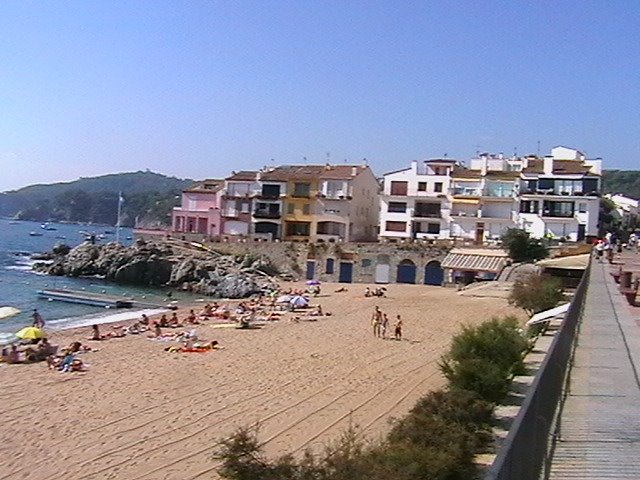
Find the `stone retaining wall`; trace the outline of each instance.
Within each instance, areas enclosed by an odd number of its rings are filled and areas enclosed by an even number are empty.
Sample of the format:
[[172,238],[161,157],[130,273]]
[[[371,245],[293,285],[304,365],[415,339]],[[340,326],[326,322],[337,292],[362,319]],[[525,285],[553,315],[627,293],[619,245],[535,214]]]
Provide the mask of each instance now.
[[[441,262],[452,246],[446,245],[435,245],[425,242],[399,243],[318,243],[272,242],[249,239],[233,242],[210,242],[201,235],[187,235],[179,240],[199,242],[220,253],[241,255],[250,254],[268,256],[275,265],[283,272],[289,272],[298,279],[312,278],[327,282],[338,282],[342,279],[344,283],[398,283],[399,264],[403,264],[405,279],[408,271],[415,270],[414,283],[419,284],[425,283],[425,268],[431,261],[434,267]],[[167,238],[165,232],[136,231],[134,237],[152,241],[158,241]],[[352,272],[350,282],[346,281],[348,269]],[[388,269],[388,275],[382,275],[381,270]],[[376,272],[378,268],[378,282],[376,282]]]

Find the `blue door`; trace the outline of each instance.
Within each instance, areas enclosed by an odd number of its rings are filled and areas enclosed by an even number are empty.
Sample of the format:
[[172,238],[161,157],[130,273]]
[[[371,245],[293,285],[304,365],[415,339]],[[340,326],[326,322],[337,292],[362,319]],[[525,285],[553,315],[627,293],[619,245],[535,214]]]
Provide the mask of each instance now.
[[315,261],[307,261],[306,275],[306,279],[309,280],[314,279],[315,273]]
[[340,262],[339,267],[339,283],[352,283],[353,267],[353,263],[344,262]]
[[416,278],[416,266],[412,261],[408,260],[403,260],[397,267],[397,283],[415,284]]
[[436,285],[441,286],[444,280],[444,271],[441,266],[440,262],[436,261],[430,261],[425,267],[424,284],[429,285]]
[[334,259],[332,258],[327,258],[326,260],[326,264],[325,273],[328,274],[333,274],[334,272]]

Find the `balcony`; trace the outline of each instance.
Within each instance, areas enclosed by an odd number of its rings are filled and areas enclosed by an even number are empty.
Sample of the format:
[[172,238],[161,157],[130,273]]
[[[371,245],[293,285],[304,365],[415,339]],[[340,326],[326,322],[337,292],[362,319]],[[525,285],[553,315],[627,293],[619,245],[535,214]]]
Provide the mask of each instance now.
[[253,216],[256,218],[277,219],[281,218],[281,214],[279,211],[275,211],[264,209],[258,209],[254,211]]
[[352,196],[348,195],[346,192],[340,191],[330,191],[325,193],[321,192],[318,192],[317,195],[320,199],[321,198],[329,200],[351,200]]
[[239,215],[240,211],[236,209],[225,209],[227,210],[223,210],[221,215],[224,217],[237,218]]
[[450,194],[455,197],[479,197],[482,195],[482,191],[480,188],[458,187],[454,187],[450,189]]
[[483,189],[482,196],[486,197],[495,198],[501,198],[510,199],[516,197],[516,192],[513,190],[488,189],[487,189]]
[[544,211],[541,216],[544,218],[549,218],[568,219],[572,219],[576,216],[574,212],[549,211]]
[[431,211],[414,211],[412,215],[413,218],[438,218],[438,220],[442,216],[440,211],[435,212]]
[[265,200],[278,200],[285,195],[278,193],[262,192],[257,195],[258,199]]

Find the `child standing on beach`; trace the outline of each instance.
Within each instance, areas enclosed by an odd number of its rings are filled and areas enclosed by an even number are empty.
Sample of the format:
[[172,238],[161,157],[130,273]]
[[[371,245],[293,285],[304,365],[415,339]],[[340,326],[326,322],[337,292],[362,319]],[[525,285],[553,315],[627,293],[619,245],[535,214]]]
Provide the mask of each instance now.
[[386,313],[384,313],[380,329],[380,334],[383,339],[387,339],[387,332],[389,328],[389,320]]
[[395,325],[395,340],[402,340],[402,323],[401,316],[397,314]]

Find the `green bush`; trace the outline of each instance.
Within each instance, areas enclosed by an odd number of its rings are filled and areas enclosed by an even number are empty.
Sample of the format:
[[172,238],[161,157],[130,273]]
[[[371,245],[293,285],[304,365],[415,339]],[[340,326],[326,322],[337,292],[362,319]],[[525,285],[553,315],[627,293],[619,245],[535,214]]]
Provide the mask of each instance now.
[[461,389],[474,391],[484,400],[495,403],[500,403],[508,394],[511,376],[509,371],[499,367],[497,364],[485,359],[479,358],[465,359],[455,362],[449,362],[443,361],[441,364],[441,370],[449,382],[451,389],[455,391]]
[[523,309],[530,315],[553,308],[564,298],[564,293],[560,279],[554,277],[531,274],[523,279],[517,280],[514,284],[509,299],[509,303]]
[[398,421],[392,430],[391,436],[399,425],[409,417],[440,417],[448,423],[460,425],[472,435],[478,449],[484,448],[491,439],[490,428],[494,406],[472,391],[457,389],[459,390],[444,390],[434,391],[421,398],[411,410],[406,418]]
[[548,247],[539,239],[532,239],[527,231],[517,228],[509,228],[501,237],[503,248],[508,252],[511,259],[516,262],[528,262],[546,258],[549,253]]
[[522,354],[526,349],[527,343],[521,332],[517,318],[510,316],[502,318],[493,318],[477,326],[464,326],[462,332],[453,338],[448,356],[454,361],[479,358],[490,361],[505,370],[512,371],[516,374],[523,373],[524,369],[522,358]]
[[475,327],[468,326],[463,328],[462,332],[453,338],[450,351],[440,359],[440,369],[450,383],[450,388],[454,390],[468,390],[476,393],[484,400],[497,403],[504,399],[508,392],[511,376],[525,373],[523,354],[527,349],[528,345],[526,338],[521,334],[517,321],[514,317],[506,317],[502,319],[493,319]]

